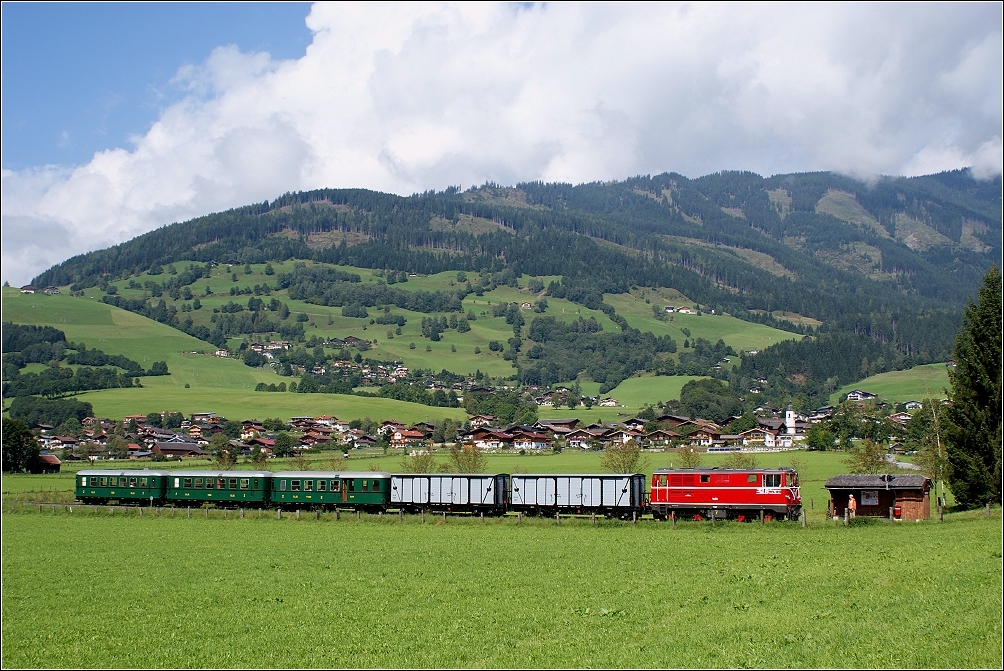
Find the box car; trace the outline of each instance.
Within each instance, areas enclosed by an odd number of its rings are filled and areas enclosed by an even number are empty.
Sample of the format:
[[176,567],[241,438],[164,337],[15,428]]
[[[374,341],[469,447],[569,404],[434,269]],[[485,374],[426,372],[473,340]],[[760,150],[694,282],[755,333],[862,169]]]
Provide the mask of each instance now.
[[641,474],[521,474],[511,476],[510,510],[523,512],[552,514],[556,512],[562,512],[570,514],[599,513],[611,516],[627,517],[633,513],[642,514],[645,510],[645,476]]
[[505,474],[395,474],[390,477],[390,506],[416,512],[420,510],[498,514],[505,514],[508,502],[509,476]]
[[[272,489],[271,500],[274,505],[290,507],[312,505],[321,505],[375,511],[386,510],[389,501],[390,485],[390,474],[383,472],[335,472],[291,471],[272,474]],[[318,487],[324,487],[324,493],[318,491]],[[336,489],[334,493],[330,490],[333,485]]]
[[167,499],[177,505],[188,502],[200,505],[204,503],[214,503],[218,505],[224,505],[256,507],[267,503],[272,474],[268,472],[256,471],[230,471],[194,470],[192,471],[175,471],[170,474],[170,481],[167,487]]
[[161,503],[165,497],[165,491],[170,471],[145,470],[80,470],[75,477],[75,497],[85,503],[105,503],[111,500]]
[[709,468],[687,469],[657,469],[652,476],[650,495],[650,505],[654,515],[663,519],[670,514],[698,519],[711,518],[749,519],[762,513],[767,517],[790,518],[798,516],[801,506],[797,473],[793,469],[785,467],[776,469],[727,469]]

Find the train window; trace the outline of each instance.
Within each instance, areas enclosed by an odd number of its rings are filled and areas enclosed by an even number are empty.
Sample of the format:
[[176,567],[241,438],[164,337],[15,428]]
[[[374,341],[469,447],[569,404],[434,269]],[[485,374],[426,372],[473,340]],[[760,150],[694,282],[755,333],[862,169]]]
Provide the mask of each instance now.
[[281,480],[280,483],[280,491],[286,491],[286,480]]
[[319,480],[317,483],[317,491],[322,492],[326,491],[326,481],[324,480]]
[[240,489],[244,490],[249,489],[250,481],[249,479],[241,479],[240,482]]
[[100,486],[104,487],[105,486],[107,485],[107,478],[105,477],[101,477],[100,480]]
[[658,486],[664,487],[667,486],[668,482],[667,477],[665,474],[660,474],[658,480]]
[[182,482],[183,482],[183,488],[187,489],[191,489],[193,483],[192,478],[184,478]]
[[340,490],[340,481],[338,480],[332,480],[330,483],[330,491],[335,492],[339,492]]
[[218,478],[217,483],[217,489],[225,489],[226,487],[225,479],[223,478]]
[[300,480],[291,480],[291,491],[300,491]]
[[90,486],[92,487],[96,487],[98,482],[98,478],[96,477],[90,477]]
[[364,492],[368,491],[368,487],[369,483],[368,480],[363,480],[362,483],[362,491]]
[[131,477],[130,479],[129,477],[129,482],[128,486],[131,487],[136,487],[137,485],[137,478],[135,477]]
[[793,472],[789,472],[786,479],[787,481],[787,486],[793,487],[798,486],[798,478],[797,473]]
[[764,487],[781,487],[781,476],[780,472],[775,474],[764,474]]
[[197,489],[202,489],[203,487],[203,479],[201,478],[195,478],[194,483],[194,488]]
[[142,478],[139,478],[139,486],[142,487],[147,487],[148,485],[148,478],[144,477],[140,477]]
[[702,474],[700,477],[700,482],[703,483],[710,483],[710,474]]
[[236,478],[231,478],[229,479],[228,488],[231,489],[237,489],[238,484],[237,480],[239,480]]
[[750,483],[754,483],[754,484],[758,482],[758,475],[754,473],[751,473],[747,475],[747,482]]
[[128,487],[128,478],[126,477],[120,477],[119,480],[119,487],[125,488]]
[[377,479],[372,482],[372,491],[380,491],[380,483]]
[[205,481],[205,488],[208,489],[213,489],[214,487],[214,480],[211,478],[206,478]]
[[313,480],[305,480],[303,484],[304,484],[304,491],[312,491],[313,489]]

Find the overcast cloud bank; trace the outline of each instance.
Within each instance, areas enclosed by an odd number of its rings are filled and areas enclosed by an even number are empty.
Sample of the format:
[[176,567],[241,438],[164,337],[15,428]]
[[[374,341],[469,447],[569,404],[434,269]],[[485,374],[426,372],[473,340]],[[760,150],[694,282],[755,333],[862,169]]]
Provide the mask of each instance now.
[[87,165],[71,168],[46,166],[2,175],[3,278],[17,284],[73,254],[109,246],[165,224],[303,189],[326,187],[363,187],[403,194],[449,186],[536,180],[582,182],[672,171],[694,176],[725,169],[753,170],[762,174],[830,169],[866,178],[879,174],[917,175],[971,165],[978,177],[1002,172],[1002,45],[1000,4],[882,5],[549,5],[530,9],[508,5],[346,5],[316,4],[307,20],[315,38],[302,59],[286,62],[221,46],[200,66],[180,69],[175,82],[190,91],[185,100],[168,108],[133,148],[98,152]]

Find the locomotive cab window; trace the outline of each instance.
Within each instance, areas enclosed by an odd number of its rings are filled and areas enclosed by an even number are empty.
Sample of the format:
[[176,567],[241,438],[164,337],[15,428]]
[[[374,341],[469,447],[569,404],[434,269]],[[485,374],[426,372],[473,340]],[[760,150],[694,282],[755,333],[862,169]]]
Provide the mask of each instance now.
[[798,486],[798,477],[796,473],[792,472],[788,473],[786,478],[788,486],[793,487]]
[[710,474],[702,474],[700,477],[700,482],[703,483],[710,483]]
[[781,473],[776,473],[774,474],[764,474],[764,487],[781,487]]
[[754,473],[751,473],[747,475],[747,481],[748,483],[752,483],[754,484],[758,482],[758,475]]
[[667,486],[667,477],[665,474],[661,474],[658,478],[658,486],[664,487]]

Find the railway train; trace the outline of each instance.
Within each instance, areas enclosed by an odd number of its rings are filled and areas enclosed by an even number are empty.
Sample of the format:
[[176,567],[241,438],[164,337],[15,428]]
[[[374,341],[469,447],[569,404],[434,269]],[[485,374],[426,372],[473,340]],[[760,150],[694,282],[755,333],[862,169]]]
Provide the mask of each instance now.
[[414,514],[422,511],[497,516],[513,512],[530,515],[595,514],[628,519],[649,515],[658,520],[673,519],[791,519],[802,511],[797,472],[788,467],[773,469],[656,469],[647,492],[644,474],[451,474],[447,473],[399,474],[371,471],[314,471],[126,470],[80,470],[75,477],[75,497],[84,504],[135,503],[162,506],[205,506],[323,510],[348,509],[371,512],[397,510]]

